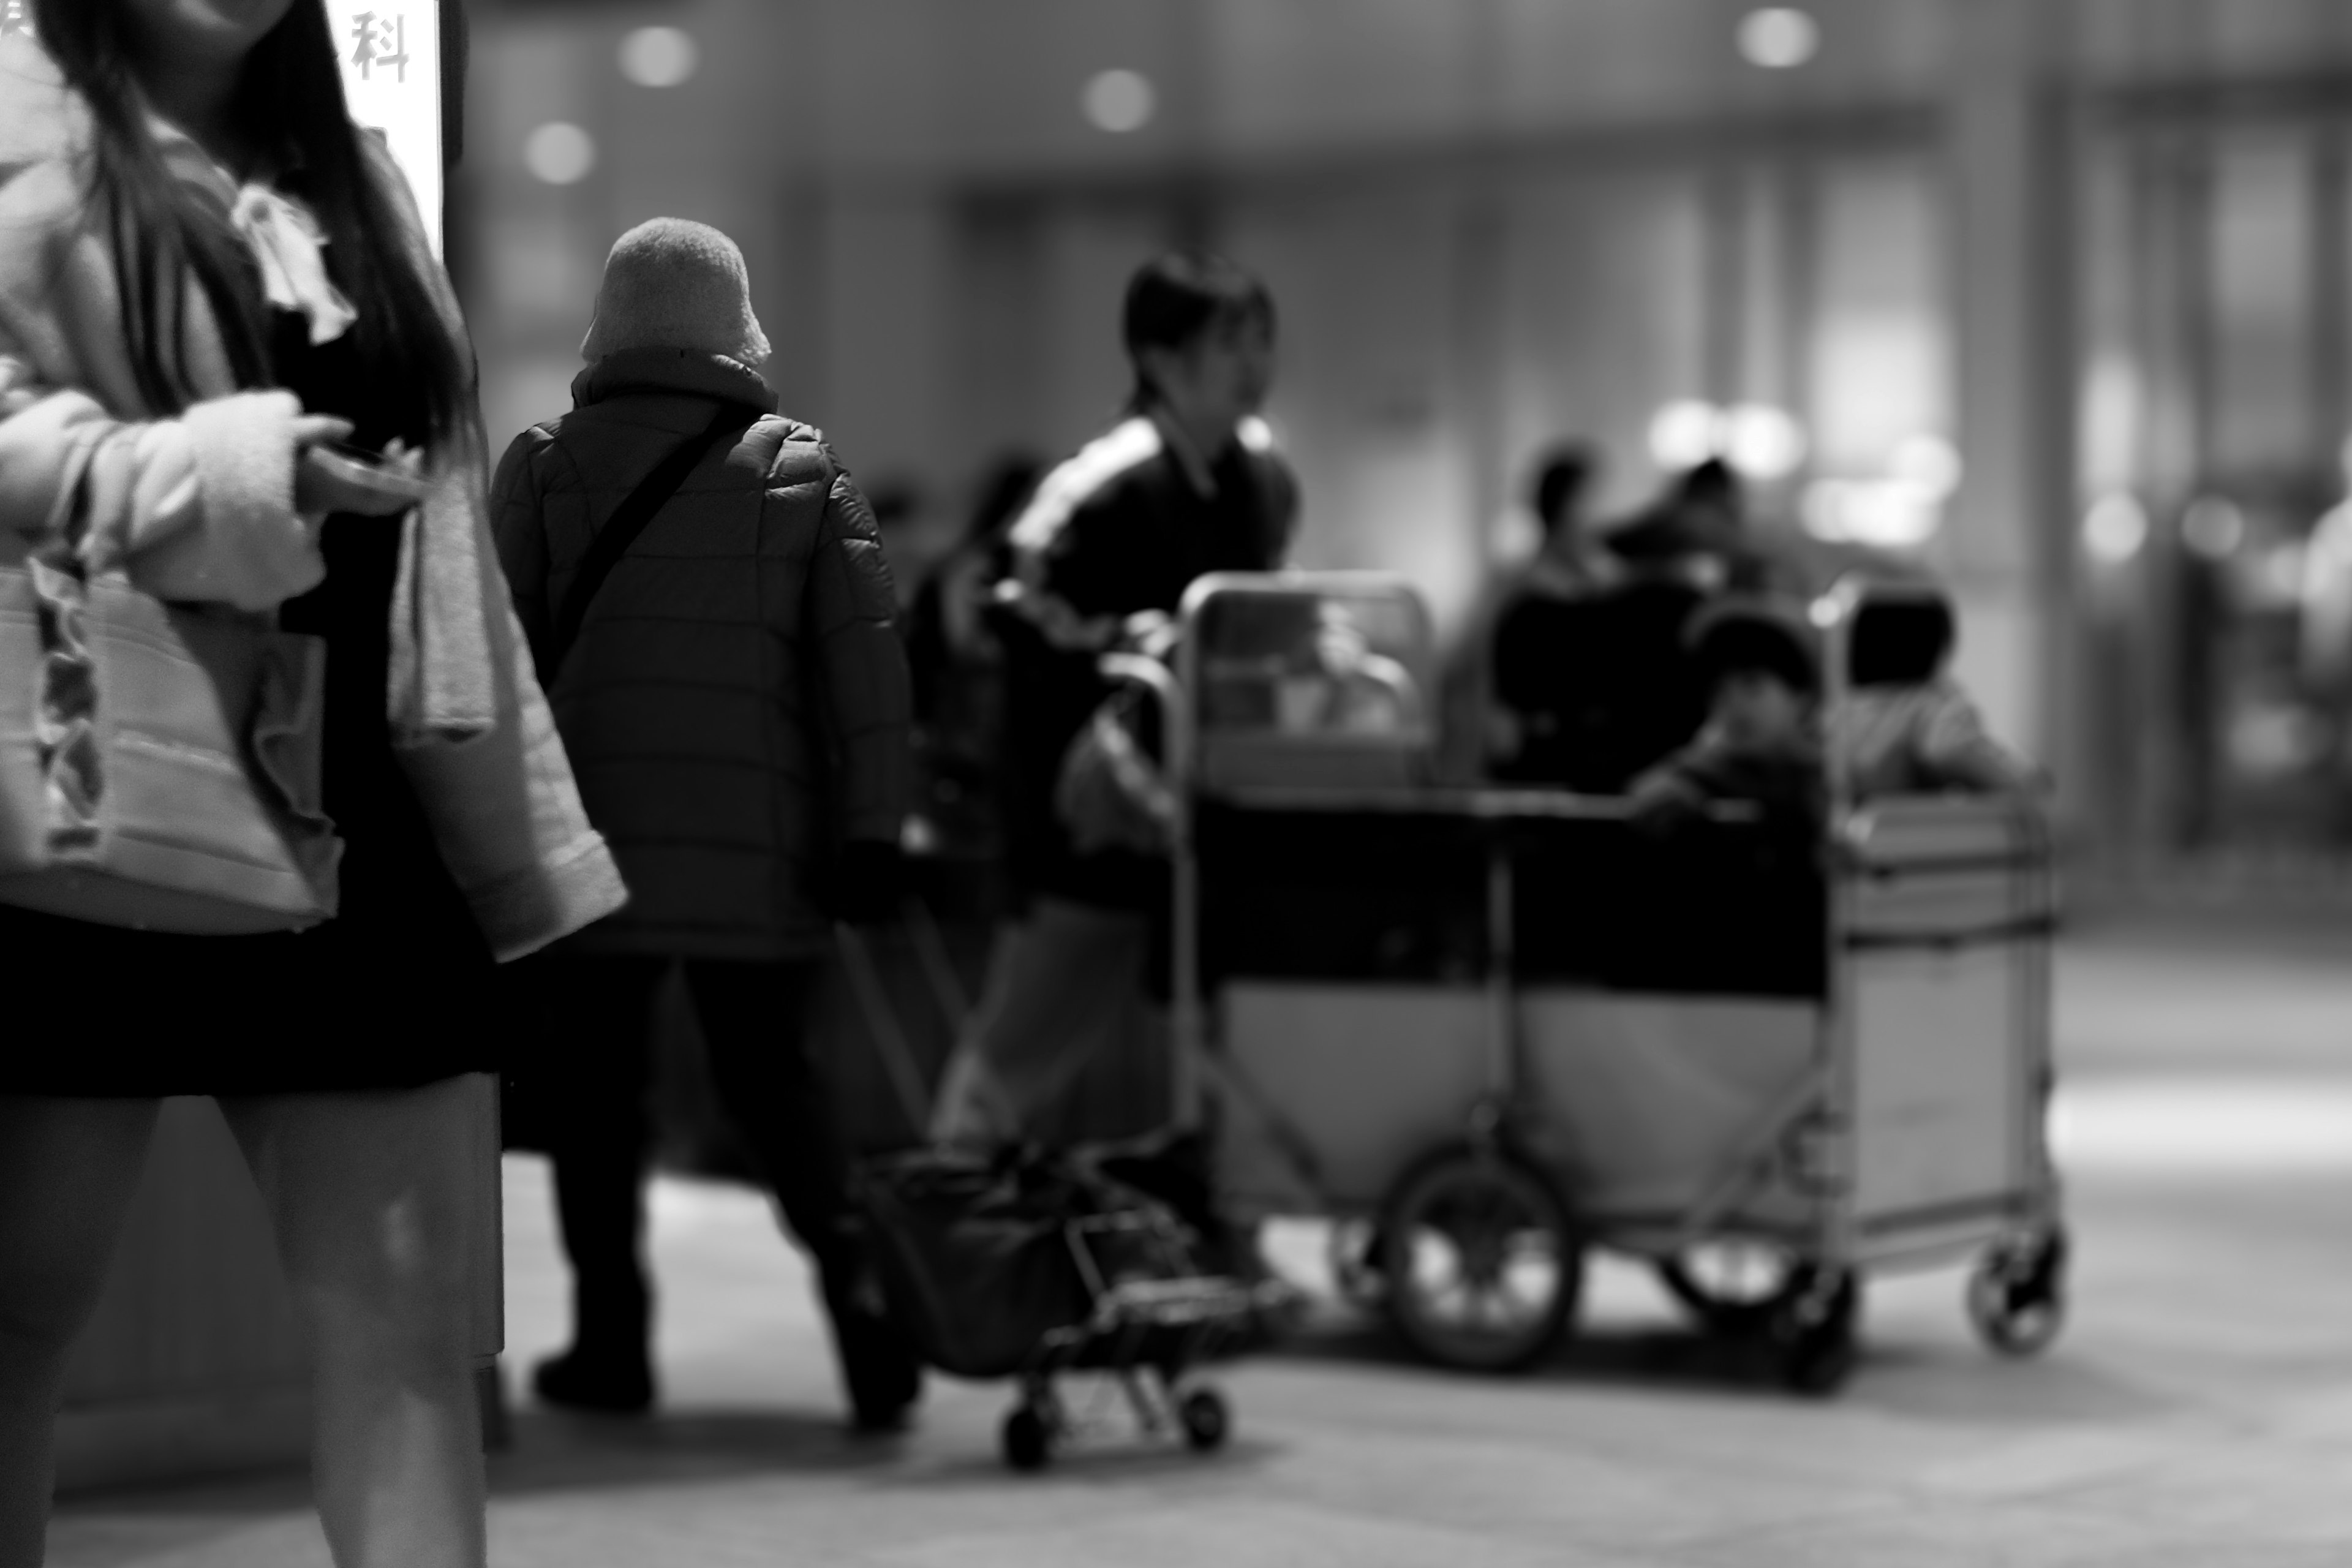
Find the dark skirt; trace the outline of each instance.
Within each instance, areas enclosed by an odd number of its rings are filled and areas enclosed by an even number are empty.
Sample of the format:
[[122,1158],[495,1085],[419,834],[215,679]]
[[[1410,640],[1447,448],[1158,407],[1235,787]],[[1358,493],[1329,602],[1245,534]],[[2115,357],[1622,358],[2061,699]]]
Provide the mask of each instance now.
[[331,518],[322,541],[329,569],[325,584],[283,607],[282,626],[327,637],[329,647],[322,784],[325,805],[345,844],[338,918],[307,932],[217,938],[139,932],[0,907],[0,975],[6,976],[6,1024],[0,1027],[0,1094],[147,1097],[415,1088],[464,1072],[499,1070],[496,969],[464,899],[443,863],[423,812],[393,752],[385,716],[391,598],[401,531],[395,519]]

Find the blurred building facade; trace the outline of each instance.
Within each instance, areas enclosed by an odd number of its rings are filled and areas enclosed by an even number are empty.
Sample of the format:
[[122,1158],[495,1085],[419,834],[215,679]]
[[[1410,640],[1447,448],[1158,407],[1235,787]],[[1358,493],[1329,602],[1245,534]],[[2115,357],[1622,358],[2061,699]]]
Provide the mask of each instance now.
[[949,511],[1001,451],[1065,451],[1113,416],[1125,392],[1116,303],[1131,266],[1169,243],[1212,244],[1265,272],[1281,301],[1283,368],[1271,416],[1306,484],[1302,563],[1405,570],[1447,621],[1525,533],[1511,510],[1532,454],[1560,435],[1593,438],[1608,455],[1601,512],[1637,505],[1671,467],[1719,449],[1754,478],[1760,526],[1914,556],[1949,582],[1963,613],[1962,668],[2000,728],[2059,770],[2069,833],[2101,864],[2237,860],[2335,866],[2352,839],[2352,511],[2339,511],[2352,459],[2351,6],[2339,0],[1814,0],[1800,9],[1688,0],[472,0],[472,73],[452,252],[475,319],[493,441],[563,408],[603,253],[624,226],[661,212],[717,223],[745,247],[786,407],[827,427],[867,481],[906,487]]

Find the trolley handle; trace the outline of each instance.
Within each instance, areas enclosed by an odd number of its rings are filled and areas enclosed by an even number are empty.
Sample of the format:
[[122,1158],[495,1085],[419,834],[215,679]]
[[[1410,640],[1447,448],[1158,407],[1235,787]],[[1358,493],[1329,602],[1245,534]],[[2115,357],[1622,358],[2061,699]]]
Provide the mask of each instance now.
[[1162,768],[1180,787],[1186,775],[1185,734],[1185,694],[1177,674],[1160,659],[1141,653],[1114,652],[1101,655],[1097,662],[1097,670],[1107,680],[1133,682],[1148,688],[1159,700]]

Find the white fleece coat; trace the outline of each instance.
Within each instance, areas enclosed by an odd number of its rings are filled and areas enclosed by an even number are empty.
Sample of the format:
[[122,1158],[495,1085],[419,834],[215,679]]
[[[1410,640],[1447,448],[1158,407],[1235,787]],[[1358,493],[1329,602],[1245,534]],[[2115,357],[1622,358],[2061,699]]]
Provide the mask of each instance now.
[[[110,246],[86,209],[79,155],[87,117],[27,39],[0,38],[0,564],[13,564],[76,530],[84,563],[163,598],[267,609],[317,584],[325,568],[292,502],[295,398],[286,392],[237,390],[211,312],[193,286],[184,301],[188,373],[201,397],[184,411],[150,407],[132,372]],[[385,704],[396,753],[490,948],[502,961],[530,952],[619,908],[626,898],[612,858],[589,821],[520,636],[487,527],[484,443],[477,415],[426,458],[434,491],[406,520],[392,614],[392,663]],[[442,270],[431,258],[404,181],[374,137],[365,137],[373,169],[406,218],[407,242],[466,360],[462,321]],[[226,185],[229,177],[183,138],[166,153],[183,176]]]

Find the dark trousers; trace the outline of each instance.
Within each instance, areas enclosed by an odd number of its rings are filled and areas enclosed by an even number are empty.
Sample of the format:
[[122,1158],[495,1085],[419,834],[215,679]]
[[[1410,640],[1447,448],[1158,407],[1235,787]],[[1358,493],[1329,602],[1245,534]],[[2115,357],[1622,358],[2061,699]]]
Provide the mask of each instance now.
[[[574,1273],[575,1348],[584,1360],[644,1363],[649,1352],[651,1291],[642,1255],[652,1006],[669,959],[624,956],[546,958],[530,961],[537,1042],[519,1088],[536,1102],[542,1135],[552,1159],[562,1240]],[[807,1020],[818,968],[812,963],[686,960],[683,973],[706,1045],[717,1100],[775,1195],[788,1226],[815,1265],[847,1391],[859,1413],[887,1413],[913,1396],[919,1365],[880,1315],[852,1212],[828,1083],[808,1040]]]

